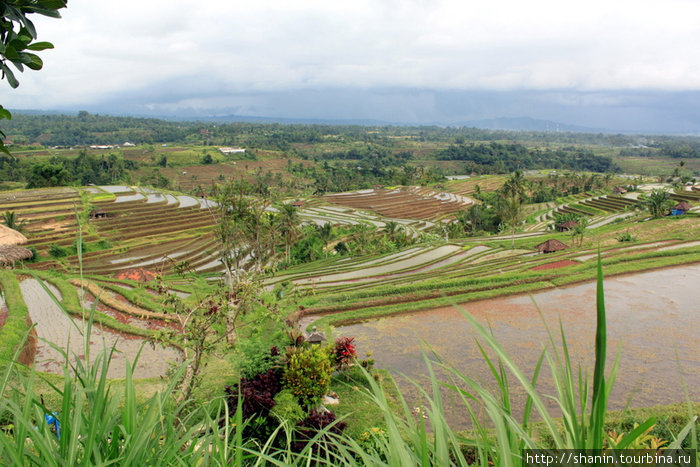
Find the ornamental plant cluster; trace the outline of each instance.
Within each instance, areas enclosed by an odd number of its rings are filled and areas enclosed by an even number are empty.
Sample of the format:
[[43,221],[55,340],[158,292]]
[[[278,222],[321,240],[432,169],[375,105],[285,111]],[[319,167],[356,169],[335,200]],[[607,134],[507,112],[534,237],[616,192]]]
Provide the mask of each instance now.
[[304,341],[300,333],[288,333],[286,340],[286,352],[282,353],[276,345],[266,350],[260,349],[260,342],[244,344],[242,361],[239,365],[241,376],[240,383],[225,387],[226,398],[230,413],[234,415],[240,406],[243,419],[251,421],[246,426],[245,436],[262,440],[267,439],[282,422],[295,428],[295,446],[302,449],[314,433],[331,425],[330,433],[341,434],[347,424],[338,422],[335,415],[321,404],[323,398],[329,391],[334,371],[345,372],[352,366],[356,357],[354,338],[342,337],[329,346],[311,345]]

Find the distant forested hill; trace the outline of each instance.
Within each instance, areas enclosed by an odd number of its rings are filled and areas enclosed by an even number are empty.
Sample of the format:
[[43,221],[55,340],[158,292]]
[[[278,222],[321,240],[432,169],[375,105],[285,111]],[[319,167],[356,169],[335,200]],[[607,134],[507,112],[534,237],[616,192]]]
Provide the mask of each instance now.
[[562,147],[567,154],[572,152],[567,147],[582,146],[612,148],[639,156],[654,155],[682,158],[700,158],[700,137],[684,137],[555,132],[488,130],[464,127],[412,126],[378,126],[236,122],[230,123],[169,121],[152,118],[120,117],[93,114],[83,111],[75,115],[37,115],[15,112],[12,120],[3,120],[0,125],[8,140],[16,144],[40,144],[46,146],[76,146],[121,144],[127,141],[136,144],[150,144],[165,143],[215,145],[237,145],[261,149],[288,150],[294,145],[312,145],[331,142],[337,145],[333,154],[347,152],[351,143],[376,144],[396,152],[405,151],[409,146],[405,142],[432,143],[429,156],[444,160],[467,160],[471,157],[479,159],[476,164],[491,165],[496,162],[486,162],[482,157],[503,158],[506,154],[518,161],[505,166],[536,167],[553,157],[572,169],[584,169],[595,170],[593,166],[605,164],[584,151],[571,158],[557,152]]
[[493,142],[486,144],[471,144],[453,145],[437,154],[437,159],[467,161],[471,164],[474,171],[481,172],[509,172],[519,169],[563,168],[571,170],[582,170],[598,172],[606,172],[618,170],[610,157],[596,155],[589,149],[571,146],[558,149],[549,149],[529,148],[521,144],[503,144]]

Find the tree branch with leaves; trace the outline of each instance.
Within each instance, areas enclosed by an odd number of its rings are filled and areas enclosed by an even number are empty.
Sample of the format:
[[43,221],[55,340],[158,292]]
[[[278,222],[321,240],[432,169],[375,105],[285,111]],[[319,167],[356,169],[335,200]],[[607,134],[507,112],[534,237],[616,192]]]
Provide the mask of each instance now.
[[[60,18],[59,10],[66,7],[68,0],[2,0],[0,4],[0,68],[1,78],[6,80],[12,88],[16,88],[20,85],[11,66],[19,72],[23,72],[25,67],[34,70],[40,70],[43,66],[43,61],[35,52],[54,48],[50,42],[39,42],[36,28],[28,16],[35,14],[49,17]],[[0,105],[0,119],[11,119],[11,113]],[[5,134],[0,131],[0,151],[10,154],[3,141]]]

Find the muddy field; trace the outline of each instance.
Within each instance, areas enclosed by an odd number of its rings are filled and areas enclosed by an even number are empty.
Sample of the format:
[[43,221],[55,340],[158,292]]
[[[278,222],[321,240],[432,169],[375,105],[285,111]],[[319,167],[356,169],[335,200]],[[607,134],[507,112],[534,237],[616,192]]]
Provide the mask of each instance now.
[[[606,304],[608,315],[608,371],[620,345],[621,351],[620,368],[611,398],[610,409],[623,409],[629,401],[632,407],[641,407],[685,401],[684,386],[688,388],[691,400],[700,400],[700,355],[696,332],[700,316],[694,284],[700,283],[700,265],[696,264],[605,279]],[[560,319],[563,325],[574,364],[591,371],[594,354],[595,322],[595,283],[587,283],[579,285],[536,293],[531,297],[524,295],[467,303],[463,308],[481,323],[490,326],[495,336],[526,374],[530,375],[543,347],[549,344],[545,324],[558,336]],[[494,382],[474,341],[474,333],[470,324],[454,306],[429,311],[381,319],[366,323],[337,328],[335,335],[356,336],[360,355],[370,349],[378,365],[419,381],[424,380],[426,371],[421,352],[423,342],[456,367],[493,388]],[[539,387],[544,394],[554,394],[549,369],[543,369]],[[418,399],[417,389],[400,377],[399,384],[414,400]],[[466,419],[463,414],[454,414],[457,424]],[[521,407],[524,400],[522,391],[516,391]]]

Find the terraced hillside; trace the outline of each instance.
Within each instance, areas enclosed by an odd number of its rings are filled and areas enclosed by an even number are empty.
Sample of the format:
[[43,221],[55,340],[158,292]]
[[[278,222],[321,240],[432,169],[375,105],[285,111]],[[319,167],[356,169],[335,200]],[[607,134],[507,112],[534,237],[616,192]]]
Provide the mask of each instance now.
[[40,269],[79,270],[76,244],[79,238],[83,241],[82,267],[84,273],[110,275],[131,267],[150,267],[169,274],[178,263],[187,262],[190,268],[204,272],[216,272],[222,270],[212,232],[216,218],[208,201],[188,196],[122,186],[106,186],[81,189],[68,188],[36,190],[0,194],[0,211],[14,211],[29,240],[27,246],[34,248],[41,257],[66,256],[63,260],[43,260],[33,267]]
[[[426,206],[414,216],[425,220],[400,219],[404,227],[427,242],[379,256],[334,256],[269,274],[265,281],[268,288],[295,286],[292,306],[303,307],[307,322],[323,316],[322,322],[346,322],[380,315],[427,308],[450,303],[541,289],[588,279],[595,275],[595,260],[599,246],[607,275],[700,261],[700,223],[696,214],[655,220],[629,209],[638,202],[618,197],[581,196],[562,206],[544,208],[550,215],[554,208],[590,214],[593,222],[581,246],[574,247],[568,234],[546,232],[543,220],[538,220],[539,229],[517,235],[514,249],[510,245],[510,236],[471,238],[447,243],[432,236],[421,237],[421,231],[433,225]],[[0,275],[6,306],[0,305],[0,317],[14,329],[28,329],[28,322],[52,322],[54,326],[37,327],[38,336],[61,345],[78,322],[55,311],[45,289],[52,290],[70,314],[80,318],[97,298],[96,318],[101,333],[95,341],[115,339],[116,333],[137,343],[148,337],[156,330],[178,325],[178,317],[165,315],[163,305],[154,294],[155,285],[114,278],[118,272],[140,267],[168,275],[184,265],[204,276],[219,278],[222,268],[213,231],[216,215],[211,201],[175,193],[120,186],[20,191],[0,194],[0,210],[16,212],[32,247],[40,254],[40,262],[25,265],[35,270]],[[364,207],[371,198],[391,214],[408,216],[406,199],[424,200],[431,209],[444,209],[431,217],[447,216],[450,210],[469,205],[466,200],[414,187],[401,190],[383,190],[327,195],[320,199],[306,199],[298,212],[304,223],[367,224],[382,228],[391,218],[359,208],[328,203],[336,198]],[[545,255],[536,251],[534,246],[551,237],[570,244],[568,249]],[[57,357],[48,349],[36,350],[39,362],[49,371]],[[700,192],[674,193],[674,198],[698,202]],[[79,237],[83,242],[82,264],[78,260],[74,244]],[[632,221],[607,222],[620,214],[636,216]],[[624,243],[617,238],[622,231],[630,235]],[[197,291],[185,288],[177,293],[191,294]]]
[[392,189],[378,189],[364,190],[347,193],[331,194],[324,196],[324,200],[335,204],[374,211],[386,217],[425,220],[432,220],[452,214],[473,204],[473,200],[465,196],[441,192],[437,192],[427,188],[411,186]]
[[[346,323],[382,315],[424,309],[456,303],[547,288],[594,278],[598,244],[607,275],[700,261],[700,223],[696,216],[677,220],[659,219],[642,223],[605,225],[592,230],[581,247],[572,245],[569,235],[552,233],[519,238],[511,250],[509,240],[483,239],[454,242],[441,246],[424,245],[381,257],[331,259],[312,269],[300,267],[268,280],[269,285],[292,283],[308,295],[301,303],[304,309],[305,325],[321,317],[321,323]],[[558,238],[570,247],[557,253],[541,254],[533,248],[547,238]],[[622,231],[629,233],[635,241],[623,243],[616,239]]]

